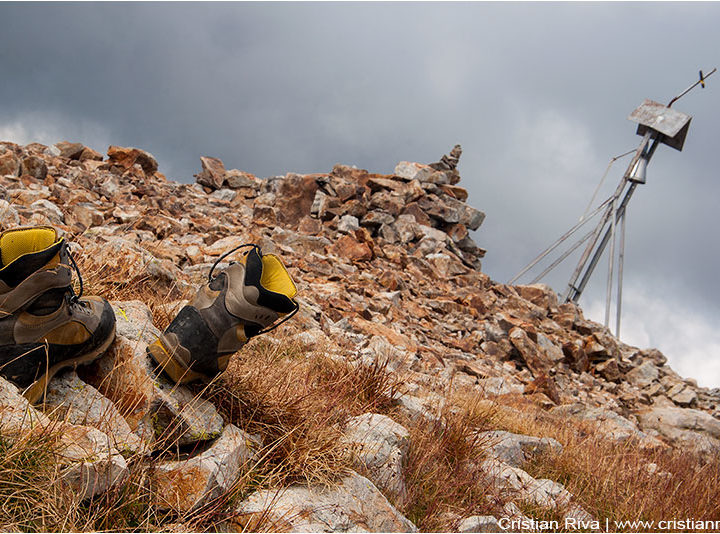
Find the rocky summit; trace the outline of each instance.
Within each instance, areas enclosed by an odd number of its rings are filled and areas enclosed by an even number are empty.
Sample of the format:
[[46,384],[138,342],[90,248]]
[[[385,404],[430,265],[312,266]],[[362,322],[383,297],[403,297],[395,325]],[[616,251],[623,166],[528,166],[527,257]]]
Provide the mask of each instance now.
[[[418,526],[400,510],[412,492],[406,476],[413,436],[406,427],[416,420],[430,426],[458,392],[493,406],[513,398],[516,406],[534,405],[544,417],[573,422],[615,444],[632,443],[643,449],[690,451],[714,459],[720,451],[720,390],[704,388],[674,372],[660,351],[629,346],[612,336],[606,327],[586,319],[577,304],[559,302],[556,293],[544,284],[510,286],[495,282],[481,270],[484,251],[470,236],[484,222],[484,213],[468,204],[468,192],[459,185],[460,146],[430,165],[402,160],[389,176],[338,163],[330,172],[259,178],[212,157],[201,157],[195,184],[167,180],[153,155],[142,149],[110,146],[104,155],[79,143],[60,142],[53,145],[0,143],[0,228],[50,224],[68,236],[84,270],[95,270],[96,290],[111,300],[117,319],[117,338],[112,348],[93,364],[60,374],[51,382],[43,405],[28,405],[14,385],[0,378],[0,436],[3,441],[51,429],[60,430],[58,464],[64,483],[84,499],[97,498],[128,481],[136,458],[152,459],[152,506],[188,516],[216,502],[267,457],[267,436],[237,428],[211,400],[155,374],[144,349],[160,332],[158,306],[133,297],[133,287],[151,287],[167,296],[167,315],[202,281],[222,254],[243,243],[253,243],[282,258],[299,289],[300,313],[267,338],[273,340],[292,339],[310,353],[317,349],[356,366],[382,362],[402,386],[393,392],[391,412],[358,414],[342,422],[342,441],[354,459],[352,469],[330,484],[293,482],[285,487],[262,487],[242,493],[222,529],[242,528],[236,517],[261,513],[275,531],[416,531]],[[476,470],[499,489],[492,510],[453,516],[442,524],[461,532],[502,531],[504,518],[528,520],[540,509],[562,510],[560,517],[580,522],[598,518],[557,480],[532,476],[528,467],[540,457],[559,453],[564,446],[553,438],[485,428],[476,437],[485,444],[485,457]],[[160,455],[170,441],[185,452]]]

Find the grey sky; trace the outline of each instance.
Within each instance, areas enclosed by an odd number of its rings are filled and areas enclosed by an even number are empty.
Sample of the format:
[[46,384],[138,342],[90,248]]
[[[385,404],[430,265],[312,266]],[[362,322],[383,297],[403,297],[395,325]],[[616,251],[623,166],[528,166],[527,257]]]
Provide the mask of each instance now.
[[[475,238],[488,252],[483,269],[498,281],[505,281],[578,220],[611,157],[635,147],[640,142],[626,116],[647,97],[664,103],[695,80],[698,70],[718,66],[720,5],[713,3],[556,4],[544,3],[363,3],[79,4],[0,3],[0,138],[22,142],[81,141],[104,153],[109,143],[144,148],[158,157],[161,172],[178,181],[190,181],[202,155],[219,156],[228,166],[261,175],[329,171],[336,162],[352,164],[378,172],[391,172],[398,160],[435,161],[457,141],[464,147],[460,168],[472,204],[488,214]],[[720,249],[715,233],[720,184],[717,179],[717,141],[720,137],[719,74],[673,106],[694,116],[683,153],[662,146],[649,167],[648,184],[639,188],[629,208],[623,340],[660,347],[677,370],[708,385],[720,385],[719,283]],[[605,262],[582,304],[595,319],[601,319]],[[549,280],[560,292],[574,262]],[[626,163],[619,162],[609,177],[605,197],[610,193]]]

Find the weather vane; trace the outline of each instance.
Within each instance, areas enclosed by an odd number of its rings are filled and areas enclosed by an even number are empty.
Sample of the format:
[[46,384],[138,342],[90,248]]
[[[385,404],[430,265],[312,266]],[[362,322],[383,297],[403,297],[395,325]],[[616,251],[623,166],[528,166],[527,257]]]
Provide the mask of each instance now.
[[[647,166],[659,145],[664,144],[678,150],[682,150],[691,120],[690,116],[670,108],[673,104],[697,86],[705,87],[705,80],[718,70],[714,68],[706,74],[699,70],[699,80],[670,100],[667,106],[647,99],[627,117],[638,125],[636,133],[643,138],[637,149],[612,158],[587,210],[580,221],[544,251],[507,283],[512,284],[529,271],[598,214],[602,215],[596,227],[576,242],[530,283],[538,282],[584,243],[588,242],[562,296],[565,302],[577,302],[586,286],[606,247],[610,244],[607,279],[605,325],[609,325],[616,252],[615,248],[617,224],[621,226],[618,258],[616,328],[615,336],[619,336],[620,332],[622,297],[622,286],[625,240],[625,216],[628,204],[637,186],[646,183]],[[617,160],[635,152],[614,193],[591,212],[592,203],[612,164]]]

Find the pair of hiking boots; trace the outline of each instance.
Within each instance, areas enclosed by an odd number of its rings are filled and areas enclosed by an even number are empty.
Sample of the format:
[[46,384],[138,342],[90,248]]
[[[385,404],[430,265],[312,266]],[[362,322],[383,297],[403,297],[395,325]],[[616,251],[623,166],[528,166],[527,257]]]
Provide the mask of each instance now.
[[[19,386],[28,400],[34,403],[42,397],[50,379],[61,369],[91,362],[106,351],[115,338],[115,317],[109,302],[99,297],[83,297],[82,277],[64,239],[51,227],[14,228],[0,234],[0,375]],[[162,371],[178,384],[199,380],[209,381],[226,368],[231,354],[240,349],[250,338],[275,327],[292,316],[299,308],[294,298],[298,290],[280,259],[273,255],[263,255],[257,245],[242,245],[251,249],[214,277],[215,268],[221,260],[242,247],[238,247],[221,256],[211,270],[208,283],[202,286],[193,301],[183,308],[162,335],[146,350]],[[81,285],[77,296],[72,287],[72,270],[76,271]]]

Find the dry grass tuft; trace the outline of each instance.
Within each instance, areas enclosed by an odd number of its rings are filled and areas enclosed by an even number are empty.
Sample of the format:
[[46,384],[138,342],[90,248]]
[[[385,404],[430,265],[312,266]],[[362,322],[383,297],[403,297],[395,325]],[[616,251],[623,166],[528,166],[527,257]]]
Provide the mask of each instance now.
[[410,433],[410,448],[404,467],[407,493],[399,499],[398,507],[403,514],[416,524],[421,531],[448,531],[456,526],[457,518],[476,514],[493,513],[491,489],[483,482],[484,477],[478,466],[485,457],[486,444],[477,433],[491,428],[493,409],[476,397],[465,400],[462,406],[448,404],[434,421],[418,420],[404,422]]
[[263,461],[259,473],[264,486],[276,487],[295,482],[330,484],[349,469],[350,463],[347,452],[341,441],[344,425],[350,417],[370,411],[383,413],[389,411],[396,384],[383,363],[356,366],[321,352],[307,353],[301,344],[287,342],[275,342],[270,339],[258,339],[247,345],[241,356],[232,362],[222,380],[212,387],[208,397],[223,412],[227,419],[250,433],[261,435],[264,441]]
[[[11,439],[0,436],[0,531],[82,532],[87,531],[143,532],[166,531],[169,525],[182,525],[181,531],[211,531],[220,529],[229,516],[230,503],[247,482],[247,478],[239,481],[235,487],[198,510],[182,514],[159,507],[153,491],[153,471],[155,461],[136,453],[128,458],[129,474],[121,483],[102,494],[84,501],[63,482],[63,466],[59,459],[57,446],[60,441],[61,426],[52,426],[42,431],[29,432]],[[167,453],[174,447],[169,446]]]
[[[151,275],[146,269],[139,267],[136,256],[125,256],[108,258],[107,254],[93,254],[93,246],[74,255],[83,277],[84,295],[97,295],[112,301],[139,300],[144,302],[150,309],[153,314],[154,324],[162,330],[172,321],[171,309],[166,305],[170,302],[189,298],[193,292],[188,289],[180,289],[176,282],[170,282],[160,277]],[[79,291],[79,284],[74,275],[75,289]]]
[[[608,439],[596,423],[553,416],[524,398],[506,398],[503,405],[498,405],[494,419],[494,426],[509,431],[542,437],[552,437],[563,445],[562,453],[536,457],[523,467],[535,478],[547,478],[561,483],[591,515],[603,521],[607,518],[611,527],[614,521],[658,521],[682,518],[690,518],[702,521],[719,521],[720,515],[720,456],[708,457],[688,451],[647,447],[633,439],[621,443]],[[613,528],[617,531],[658,530],[630,524]],[[535,516],[539,517],[544,514],[536,510]]]
[[4,437],[0,438],[0,524],[3,530],[15,529],[20,530],[48,530],[48,518],[58,517],[57,510],[63,508],[62,503],[57,502],[57,493],[48,490],[56,486],[57,476],[53,454],[54,438],[46,434],[30,433],[12,441]]
[[658,521],[688,517],[697,520],[720,520],[720,509],[716,506],[720,499],[720,457],[709,459],[688,451],[645,449],[633,440],[622,443],[612,442],[595,432],[583,436],[580,432],[564,443],[563,451],[557,455],[536,458],[524,468],[536,478],[548,478],[562,483],[593,516],[614,521]]

